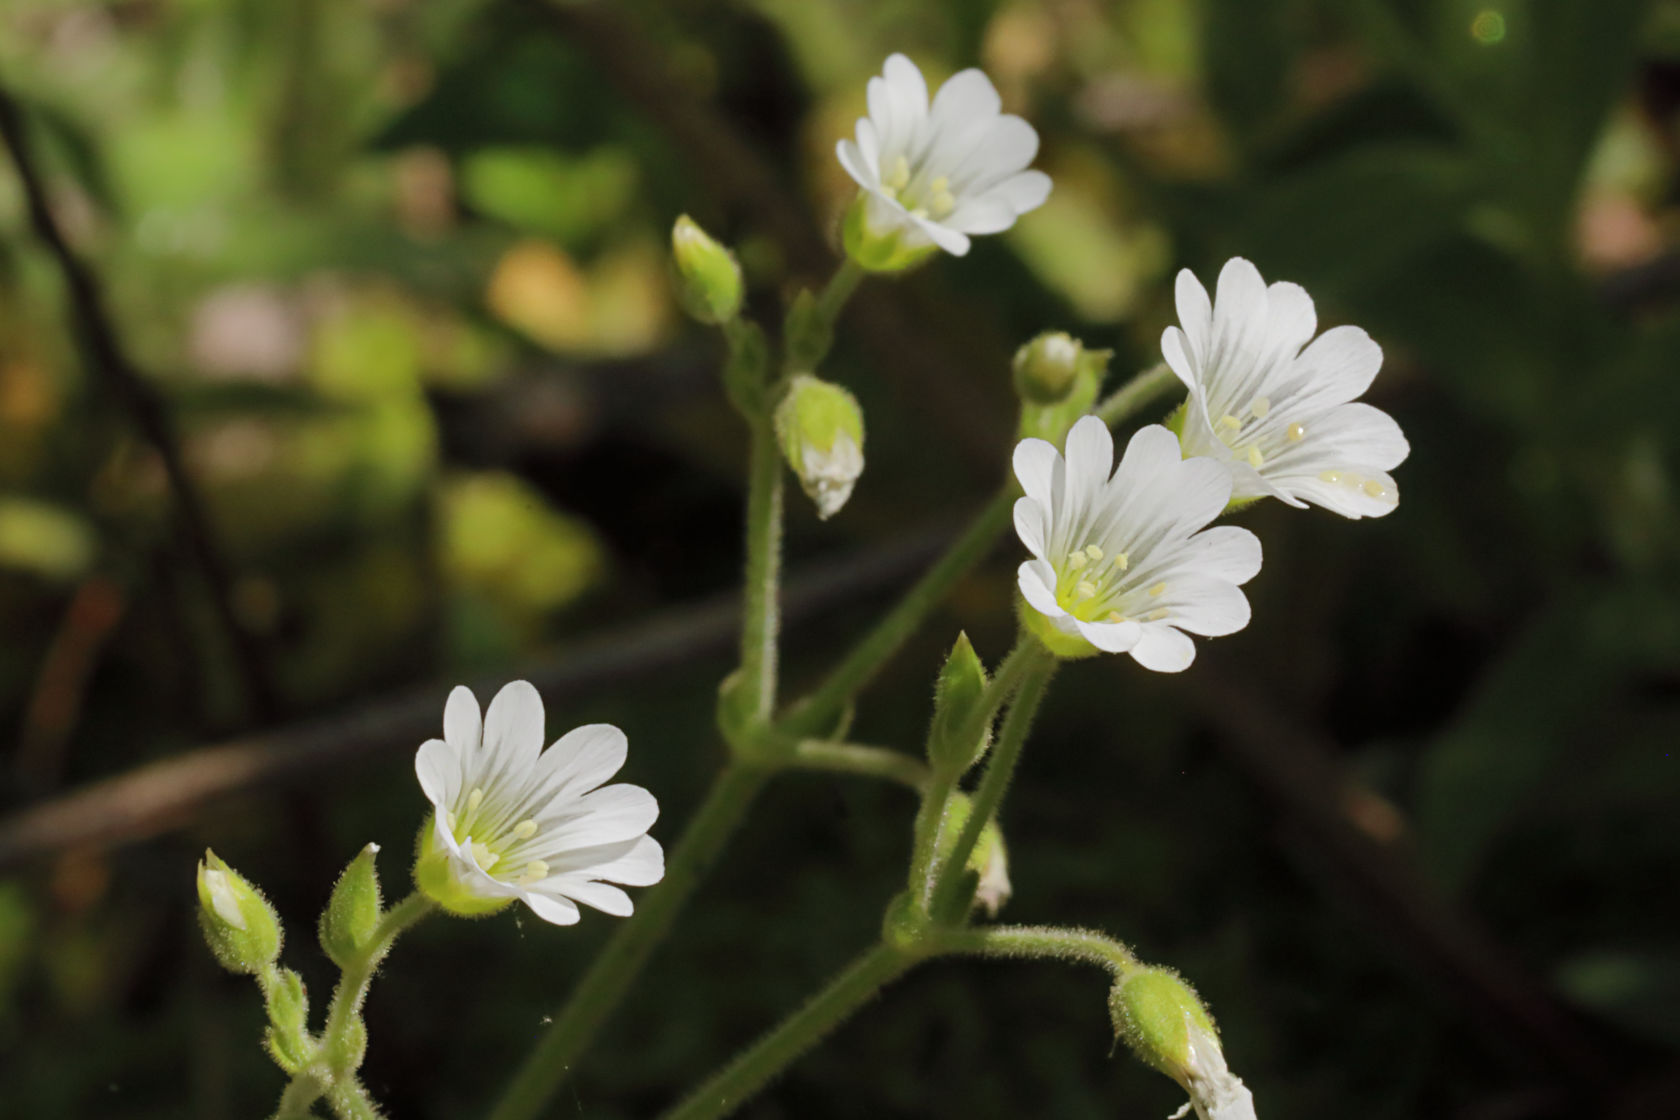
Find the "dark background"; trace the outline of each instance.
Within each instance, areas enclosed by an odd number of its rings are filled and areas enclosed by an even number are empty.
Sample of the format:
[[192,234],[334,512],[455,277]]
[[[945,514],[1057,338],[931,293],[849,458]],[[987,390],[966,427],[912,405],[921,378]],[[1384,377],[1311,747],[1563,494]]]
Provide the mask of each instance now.
[[[628,778],[656,791],[668,845],[722,758],[710,718],[732,639],[714,600],[736,577],[744,439],[714,380],[718,342],[677,315],[666,280],[665,236],[682,210],[740,248],[755,310],[772,322],[792,290],[825,277],[848,185],[832,155],[888,51],[909,51],[934,79],[979,64],[1040,131],[1054,196],[1008,234],[857,296],[828,369],[867,409],[869,466],[848,509],[825,525],[791,495],[786,693],[808,686],[1000,478],[1010,445],[1012,348],[1049,326],[1115,350],[1115,378],[1155,362],[1177,267],[1211,278],[1232,253],[1313,292],[1322,324],[1358,322],[1386,348],[1373,399],[1411,438],[1397,513],[1370,523],[1267,504],[1241,516],[1266,542],[1252,625],[1170,680],[1109,657],[1061,673],[1005,813],[1016,893],[1005,919],[1101,927],[1198,984],[1266,1118],[1660,1116],[1680,1092],[1680,942],[1675,938],[1680,651],[1675,419],[1680,418],[1680,4],[1606,0],[942,0],[778,0],[557,5],[511,0],[10,0],[0,12],[0,79],[26,118],[55,215],[104,290],[117,338],[164,406],[204,504],[248,656],[237,656],[157,455],[121,394],[79,358],[60,273],[31,232],[11,163],[0,166],[0,951],[0,1114],[35,1117],[263,1115],[283,1082],[259,1051],[260,1010],[249,984],[217,972],[195,930],[192,864],[207,843],[271,893],[294,934],[286,955],[323,1003],[332,979],[310,933],[337,870],[370,839],[394,893],[424,807],[409,764],[454,682],[533,676],[550,702],[550,732],[607,719],[630,733]],[[775,782],[552,1114],[646,1117],[778,1018],[873,937],[908,852],[910,797],[860,780],[791,775]],[[752,1117],[1165,1116],[1183,1094],[1111,1047],[1101,975],[1055,965],[940,962],[913,973],[745,1111]],[[510,913],[480,923],[434,920],[402,942],[371,996],[368,1084],[396,1117],[474,1116],[488,1103],[615,922],[594,912],[568,930]],[[1012,539],[969,580],[860,705],[855,737],[916,750],[939,657],[961,626],[993,662],[1011,641]],[[232,797],[206,775],[230,739],[259,764]],[[167,758],[180,767],[89,799],[78,790]]]

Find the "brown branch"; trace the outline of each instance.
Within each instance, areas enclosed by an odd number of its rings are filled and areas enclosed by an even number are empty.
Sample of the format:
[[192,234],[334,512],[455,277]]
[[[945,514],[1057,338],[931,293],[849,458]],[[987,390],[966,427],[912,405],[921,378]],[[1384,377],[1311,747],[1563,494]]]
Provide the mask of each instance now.
[[[330,768],[336,769],[411,750],[439,730],[446,685],[435,683],[375,702],[351,712],[187,752],[90,785],[0,821],[0,870],[70,848],[135,843],[186,823],[207,804],[254,789],[295,784]],[[538,686],[550,703],[647,675],[729,649],[737,636],[739,597],[731,593],[590,639],[515,671]],[[890,586],[928,561],[952,536],[946,528],[835,561],[790,580],[783,602],[784,619],[790,623],[827,607]],[[479,682],[481,695],[506,679]]]
[[26,712],[13,767],[21,788],[33,794],[46,793],[58,785],[65,765],[67,744],[80,714],[87,685],[97,667],[107,642],[128,608],[126,589],[106,575],[93,575],[78,585],[41,663]]
[[1285,814],[1286,832],[1374,924],[1441,981],[1444,989],[1479,1021],[1497,1045],[1521,1047],[1545,1073],[1580,1088],[1607,1089],[1612,1066],[1588,1031],[1518,964],[1515,957],[1487,928],[1445,898],[1420,869],[1408,843],[1404,817],[1384,798],[1344,771],[1334,745],[1282,712],[1259,691],[1222,674],[1213,664],[1201,664],[1179,684],[1194,710],[1217,730],[1217,746],[1274,800]]
[[31,227],[55,261],[63,277],[86,363],[92,373],[130,415],[161,461],[173,498],[173,507],[188,548],[207,585],[215,618],[231,650],[254,715],[262,720],[275,714],[277,699],[264,651],[254,636],[239,625],[232,606],[230,571],[202,502],[184,464],[170,417],[158,395],[123,351],[94,276],[72,251],[53,213],[29,143],[22,114],[10,92],[0,82],[0,134],[9,150],[26,200]]

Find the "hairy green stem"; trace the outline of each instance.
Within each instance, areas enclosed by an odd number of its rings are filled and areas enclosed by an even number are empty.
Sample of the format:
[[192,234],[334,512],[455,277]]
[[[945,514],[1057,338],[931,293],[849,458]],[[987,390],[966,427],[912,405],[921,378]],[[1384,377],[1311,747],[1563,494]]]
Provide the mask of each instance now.
[[491,1120],[532,1120],[566,1078],[633,981],[731,835],[771,772],[734,762],[720,772],[706,798],[668,856],[663,881],[639,897],[634,914],[624,921],[592,963],[564,1006],[505,1091],[491,1114]]
[[1093,413],[1111,427],[1130,417],[1170,389],[1182,385],[1164,361],[1136,375],[1123,386],[1097,403]]
[[858,642],[816,690],[792,707],[780,723],[781,729],[794,734],[819,734],[834,723],[857,692],[867,684],[939,603],[943,601],[953,585],[985,557],[1009,523],[1016,490],[1010,484],[994,496],[940,558],[909,590],[901,600]]
[[819,295],[817,301],[817,310],[824,323],[831,329],[836,322],[846,303],[867,274],[865,270],[848,257],[844,259]]
[[942,916],[950,906],[969,858],[985,825],[996,814],[1012,778],[1033,719],[1057,665],[1055,657],[1034,641],[1024,641],[1023,659],[1028,661],[1016,694],[1005,719],[979,787],[974,795],[967,820],[942,865],[932,871],[937,880],[928,912]]
[[283,1092],[273,1120],[308,1120],[312,1115],[312,1106],[326,1091],[326,1084],[318,1077],[306,1071],[297,1076],[288,1084]]
[[811,1000],[729,1064],[664,1116],[666,1120],[709,1120],[729,1114],[766,1085],[787,1066],[819,1042],[887,984],[908,969],[919,957],[879,944],[864,953]]
[[352,1076],[335,1082],[327,1095],[328,1102],[339,1120],[380,1120],[382,1114],[360,1082]]
[[[374,972],[390,950],[397,937],[432,911],[436,904],[417,890],[387,910],[373,933],[367,952],[358,960],[345,967],[330,1002],[326,1025],[322,1037],[322,1049],[328,1053],[343,1052],[339,1045],[358,1016]],[[350,1071],[333,1069],[334,1077]]]
[[970,928],[938,928],[929,933],[935,952],[941,955],[969,955],[995,958],[1050,959],[1089,964],[1104,968],[1119,978],[1141,967],[1132,951],[1121,942],[1095,931],[1044,926],[983,926]]
[[767,415],[753,418],[747,517],[746,556],[739,687],[745,689],[742,708],[758,723],[767,722],[775,707],[783,503],[783,471],[772,422]]
[[927,787],[931,777],[930,769],[921,760],[896,750],[853,743],[808,739],[797,742],[787,762],[790,767],[811,770],[871,776],[898,783],[919,791]]

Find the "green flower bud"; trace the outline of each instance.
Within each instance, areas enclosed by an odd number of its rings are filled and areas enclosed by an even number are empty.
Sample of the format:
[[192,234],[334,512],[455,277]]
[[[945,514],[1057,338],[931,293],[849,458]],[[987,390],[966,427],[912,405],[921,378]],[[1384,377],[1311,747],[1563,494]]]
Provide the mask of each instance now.
[[817,508],[819,518],[826,519],[844,507],[863,468],[863,416],[854,396],[842,387],[807,374],[794,375],[774,415],[777,438],[786,461]]
[[379,846],[370,842],[356,857],[341,876],[319,921],[319,937],[327,956],[343,970],[365,956],[381,917],[382,900],[375,862]]
[[938,251],[936,246],[930,243],[912,246],[907,244],[901,228],[890,222],[881,223],[879,228],[870,221],[869,208],[877,204],[867,192],[861,192],[846,212],[842,228],[842,241],[846,254],[861,267],[872,272],[887,273],[903,271],[921,264]]
[[1161,967],[1144,967],[1120,977],[1110,991],[1110,1011],[1116,1032],[1140,1060],[1177,1081],[1186,1090],[1198,1117],[1208,1120],[1254,1120],[1255,1114],[1251,1092],[1228,1070],[1216,1028],[1193,989],[1176,974]]
[[1016,391],[1023,403],[1020,436],[1046,439],[1059,445],[1073,423],[1089,411],[1097,396],[1106,373],[1111,351],[1088,349],[1080,342],[1064,332],[1045,332],[1017,350],[1013,364],[1013,379]]
[[936,685],[934,710],[927,748],[930,762],[940,774],[961,775],[983,755],[989,743],[990,727],[986,727],[971,740],[963,740],[963,733],[977,714],[987,683],[986,672],[965,633],[960,633],[941,671]]
[[673,258],[679,282],[679,296],[686,311],[700,322],[716,325],[732,320],[738,315],[742,300],[743,282],[740,267],[732,253],[711,237],[686,215],[682,215],[674,224],[672,234]]
[[219,963],[234,973],[257,974],[274,963],[279,954],[282,936],[278,915],[260,892],[211,851],[207,850],[205,857],[198,865],[197,884],[200,903],[199,919],[206,941]]

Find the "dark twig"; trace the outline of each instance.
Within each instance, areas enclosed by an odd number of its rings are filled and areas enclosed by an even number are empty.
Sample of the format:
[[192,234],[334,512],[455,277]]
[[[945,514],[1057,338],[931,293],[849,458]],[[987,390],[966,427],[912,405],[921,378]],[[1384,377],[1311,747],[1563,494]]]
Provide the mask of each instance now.
[[[93,784],[0,821],[0,870],[73,847],[112,845],[140,841],[186,823],[206,805],[242,792],[299,783],[321,772],[411,750],[439,731],[445,684],[417,688],[348,713],[184,753]],[[641,677],[728,649],[737,635],[739,596],[725,595],[584,641],[551,657],[512,671],[532,681],[550,702]],[[947,528],[831,562],[789,581],[783,603],[784,620],[792,622],[832,605],[889,586],[926,563],[953,535]],[[478,682],[481,696],[507,678]]]
[[54,216],[27,137],[22,114],[8,90],[0,82],[0,135],[8,147],[25,195],[31,227],[56,262],[64,279],[85,360],[91,371],[128,412],[161,461],[173,498],[173,507],[188,548],[208,587],[215,617],[232,652],[254,714],[260,719],[270,718],[275,712],[277,699],[263,650],[255,637],[239,625],[232,606],[230,570],[219,547],[205,508],[185,467],[171,420],[158,395],[124,352],[105,308],[98,283],[71,249]]

